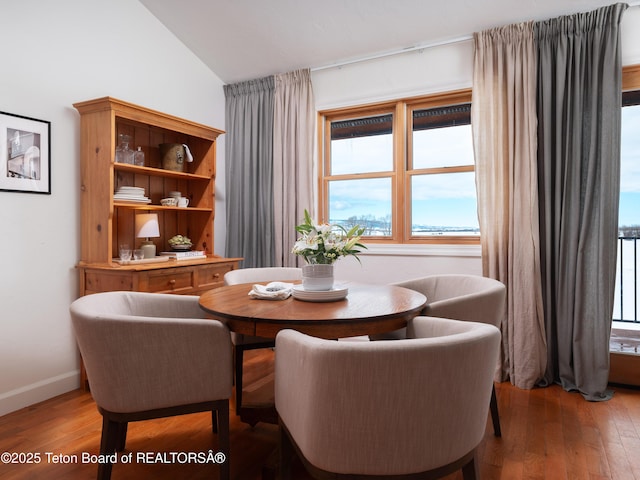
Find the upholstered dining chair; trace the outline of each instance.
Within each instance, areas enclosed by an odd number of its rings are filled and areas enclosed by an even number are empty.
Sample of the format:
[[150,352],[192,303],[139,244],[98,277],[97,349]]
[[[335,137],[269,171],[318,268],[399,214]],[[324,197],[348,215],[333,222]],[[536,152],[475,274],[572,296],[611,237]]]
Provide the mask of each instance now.
[[[421,314],[429,316],[486,323],[500,328],[504,316],[506,296],[506,288],[503,283],[490,278],[476,275],[454,274],[440,274],[427,276],[396,283],[394,284],[417,291],[427,296],[427,303]],[[490,409],[495,436],[501,437],[501,430],[495,386],[493,387]],[[406,337],[406,328],[392,332],[371,337],[372,340],[397,339]]]
[[280,424],[280,457],[281,479],[288,479],[293,453],[297,454],[313,478],[405,479],[439,478],[462,468],[464,480],[476,479],[475,452],[484,435],[494,370],[500,345],[500,331],[492,325],[420,316],[409,322],[408,334],[412,339],[383,342],[339,342],[311,337],[293,330],[279,331],[276,340],[275,377],[275,402]]
[[[103,419],[100,453],[108,459],[111,454],[124,449],[129,422],[207,411],[212,411],[213,432],[218,434],[218,448],[227,458],[220,466],[220,479],[229,480],[229,401],[232,391],[232,349],[229,331],[226,326],[217,321],[204,319],[204,312],[199,308],[198,297],[163,294],[119,291],[93,294],[79,298],[70,305],[70,312],[78,346],[86,368],[91,392]],[[100,463],[98,467],[98,479],[110,479],[112,463]]]
[[[233,285],[245,283],[252,283],[278,281],[296,281],[302,279],[302,269],[294,267],[257,267],[253,268],[244,268],[232,270],[226,273],[224,277],[224,285]],[[231,337],[234,348],[235,378],[235,393],[236,413],[239,414],[242,402],[243,368],[244,351],[249,350],[265,348],[273,348],[275,345],[275,340],[261,337],[239,334],[231,331]]]

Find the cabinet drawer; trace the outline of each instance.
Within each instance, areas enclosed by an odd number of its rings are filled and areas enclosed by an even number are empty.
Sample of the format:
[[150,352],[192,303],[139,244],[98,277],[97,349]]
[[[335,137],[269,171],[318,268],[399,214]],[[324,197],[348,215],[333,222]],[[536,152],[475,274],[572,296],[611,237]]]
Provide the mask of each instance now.
[[231,264],[219,264],[221,265],[216,265],[201,267],[198,271],[197,276],[197,288],[215,288],[223,284],[224,275],[233,268]]
[[194,271],[191,269],[177,269],[170,271],[166,270],[159,274],[149,274],[148,281],[147,291],[155,293],[175,293],[184,292],[193,289],[195,283],[194,280]]
[[127,273],[112,272],[106,273],[99,271],[85,271],[81,278],[81,290],[85,294],[112,291],[120,290],[129,291],[134,290],[133,278]]

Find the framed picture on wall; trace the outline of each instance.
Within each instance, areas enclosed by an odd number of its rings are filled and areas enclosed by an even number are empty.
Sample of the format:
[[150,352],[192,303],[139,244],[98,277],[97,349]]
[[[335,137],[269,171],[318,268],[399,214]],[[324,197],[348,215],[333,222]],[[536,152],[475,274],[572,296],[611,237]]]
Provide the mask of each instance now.
[[50,122],[8,113],[0,112],[0,191],[23,192],[45,194],[51,194]]

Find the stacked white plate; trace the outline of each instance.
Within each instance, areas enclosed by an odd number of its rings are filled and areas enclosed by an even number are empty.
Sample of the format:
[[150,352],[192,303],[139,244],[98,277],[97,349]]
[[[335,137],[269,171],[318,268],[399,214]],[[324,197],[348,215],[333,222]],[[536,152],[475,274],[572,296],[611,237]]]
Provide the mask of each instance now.
[[292,296],[296,299],[311,302],[330,302],[344,299],[348,293],[348,287],[335,286],[331,290],[323,291],[310,291],[304,289],[303,285],[295,284],[292,289]]
[[152,201],[147,197],[145,195],[145,189],[141,187],[123,186],[118,189],[118,190],[114,195],[114,200],[125,202],[145,203],[149,203]]

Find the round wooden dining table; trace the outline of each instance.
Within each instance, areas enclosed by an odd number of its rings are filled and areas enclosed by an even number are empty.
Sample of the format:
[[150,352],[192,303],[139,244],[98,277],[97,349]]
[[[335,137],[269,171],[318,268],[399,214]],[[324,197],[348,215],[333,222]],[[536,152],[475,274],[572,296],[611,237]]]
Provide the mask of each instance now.
[[[292,296],[283,300],[269,300],[252,298],[249,294],[254,284],[240,284],[220,287],[206,292],[200,296],[199,304],[212,318],[222,321],[235,333],[274,339],[279,331],[285,329],[294,329],[312,336],[328,339],[339,339],[387,332],[402,328],[424,308],[427,300],[424,295],[406,288],[389,285],[374,285],[346,282],[340,282],[339,287],[349,289],[346,297],[340,300],[327,302],[312,302],[300,300]],[[278,420],[273,401],[273,390],[271,382],[265,382],[258,392],[254,391],[248,402],[243,401],[240,407],[236,406],[236,413],[242,421],[253,426],[259,421],[277,424]],[[235,368],[243,368],[242,364]]]
[[306,334],[327,339],[333,339],[383,333],[402,328],[425,307],[427,299],[421,293],[402,287],[390,285],[375,285],[347,282],[339,285],[349,289],[345,298],[337,301],[321,302],[304,301],[292,296],[284,300],[268,300],[252,298],[249,294],[254,284],[241,284],[216,288],[201,295],[199,301],[200,305],[211,317],[225,322],[231,331],[238,333],[269,338],[275,338],[279,331],[285,329],[294,329]]

